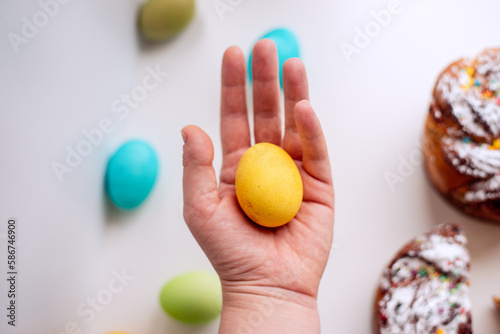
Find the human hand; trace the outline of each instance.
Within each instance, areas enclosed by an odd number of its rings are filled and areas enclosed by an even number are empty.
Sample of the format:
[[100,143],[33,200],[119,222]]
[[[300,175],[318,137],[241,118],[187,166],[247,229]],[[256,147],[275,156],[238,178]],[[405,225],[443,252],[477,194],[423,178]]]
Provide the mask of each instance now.
[[[251,328],[255,332],[270,333],[310,333],[319,332],[319,320],[316,303],[319,282],[326,265],[333,237],[334,198],[330,165],[326,144],[319,121],[308,101],[308,84],[304,66],[299,59],[288,59],[283,68],[283,87],[285,98],[285,132],[282,139],[278,62],[274,43],[269,40],[262,40],[256,43],[253,52],[253,64],[254,134],[256,143],[265,141],[283,147],[295,161],[302,177],[304,190],[303,201],[298,213],[287,225],[273,229],[262,227],[250,221],[239,206],[235,191],[235,174],[240,158],[250,146],[250,132],[247,113],[245,79],[245,57],[238,47],[230,47],[224,54],[222,67],[221,114],[221,131],[223,158],[219,187],[212,164],[214,152],[212,141],[199,127],[187,126],[181,131],[185,141],[183,158],[184,172],[183,182],[184,200],[184,215],[187,225],[220,276],[223,292],[223,307],[220,333],[248,332]],[[253,312],[258,311],[258,305],[267,305],[267,309],[258,313],[262,321],[247,319]]]

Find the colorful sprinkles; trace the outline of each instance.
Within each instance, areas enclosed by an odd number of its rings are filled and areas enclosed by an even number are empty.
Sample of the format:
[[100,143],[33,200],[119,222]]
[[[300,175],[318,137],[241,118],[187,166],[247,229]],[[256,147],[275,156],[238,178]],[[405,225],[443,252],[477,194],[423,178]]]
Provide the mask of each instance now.
[[495,92],[492,91],[488,89],[484,89],[486,90],[483,90],[482,94],[482,98],[485,99],[491,99],[495,97]]
[[497,150],[500,149],[500,139],[495,139],[491,145],[490,145],[489,149],[493,150]]
[[[493,150],[500,150],[500,138],[496,138],[488,145],[488,149]],[[482,145],[484,144],[479,144],[468,137],[463,137],[461,141],[466,144],[473,145],[471,146],[476,147]]]
[[472,88],[480,89],[480,95],[482,99],[486,100],[495,99],[496,104],[500,105],[499,90],[499,85],[496,79],[491,79],[489,83],[489,88],[488,84],[484,84],[479,78],[474,78],[476,71],[471,67],[465,67],[460,70],[461,76],[459,80],[461,87],[464,91],[468,91]]

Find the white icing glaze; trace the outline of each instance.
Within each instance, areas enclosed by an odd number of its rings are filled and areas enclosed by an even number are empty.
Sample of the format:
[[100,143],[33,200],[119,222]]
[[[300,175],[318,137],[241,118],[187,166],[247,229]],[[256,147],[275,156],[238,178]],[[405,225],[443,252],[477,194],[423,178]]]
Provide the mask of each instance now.
[[496,175],[491,178],[484,181],[478,182],[472,185],[469,190],[465,193],[464,197],[465,201],[470,202],[483,202],[481,201],[500,199],[500,175]]
[[390,320],[397,326],[386,327],[382,329],[382,333],[393,334],[396,328],[404,333],[412,333],[414,325],[407,320],[411,318],[412,312],[411,304],[415,298],[417,287],[413,286],[407,286],[395,290],[391,295],[387,295],[384,299],[386,309],[390,312],[393,311]]
[[470,260],[468,252],[462,243],[458,242],[455,238],[446,238],[440,235],[431,235],[427,242],[422,246],[424,246],[420,254],[421,257],[436,266],[440,271],[458,276],[468,277],[468,264]]
[[488,51],[478,56],[476,68],[477,72],[483,75],[485,75],[489,72],[500,72],[500,53],[497,53],[491,50],[488,50]]
[[[436,328],[444,329],[444,333],[456,334],[461,323],[467,323],[467,311],[470,311],[469,288],[466,284],[461,283],[455,286],[455,283],[440,280],[437,277],[426,281],[416,281],[411,283],[407,286],[396,289],[391,295],[387,294],[381,304],[385,305],[385,309],[390,325],[381,329],[381,334],[394,334],[398,333],[411,334],[424,334],[435,333]],[[461,305],[457,311],[455,305]],[[452,295],[449,291],[455,289]],[[415,318],[415,322],[410,320]]]
[[[423,334],[434,333],[439,327],[447,334],[457,333],[460,324],[467,323],[470,310],[468,279],[469,254],[465,247],[467,240],[463,234],[458,234],[453,237],[445,237],[438,234],[418,236],[414,241],[420,249],[419,251],[411,251],[406,255],[396,260],[390,268],[385,270],[380,287],[387,292],[379,304],[381,312],[387,319],[387,325],[381,329],[381,334]],[[444,229],[451,229],[453,225],[446,225]]]
[[[485,55],[478,58],[477,77],[473,77],[465,68],[460,68],[456,66],[452,69],[452,73],[445,73],[440,79],[437,85],[437,92],[451,105],[453,114],[465,131],[479,137],[486,137],[490,134],[497,136],[500,134],[500,106],[494,98],[488,99],[484,99],[482,95],[485,83],[488,83],[488,87],[498,87],[498,80],[494,80],[500,76],[500,56],[492,56],[488,57]],[[473,64],[470,60],[465,60],[466,67],[472,68]],[[480,87],[475,85],[476,80],[481,83]],[[485,125],[488,130],[485,130]]]
[[454,115],[462,127],[468,132],[476,135],[480,137],[486,137],[487,133],[480,124],[475,121],[475,113],[465,98],[464,93],[459,81],[454,77],[448,73],[445,73],[437,85],[437,91],[450,103]]
[[453,139],[448,137],[443,139],[444,150],[448,155],[454,167],[461,173],[467,175],[483,178],[500,172],[500,150],[493,150],[488,147],[491,145],[483,144],[473,144],[464,142],[459,139]]

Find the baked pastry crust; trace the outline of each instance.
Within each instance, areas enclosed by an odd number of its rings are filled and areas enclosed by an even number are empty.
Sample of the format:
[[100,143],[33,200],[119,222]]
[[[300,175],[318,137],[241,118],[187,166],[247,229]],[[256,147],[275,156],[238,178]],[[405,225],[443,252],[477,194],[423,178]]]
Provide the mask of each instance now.
[[484,219],[500,222],[500,53],[500,49],[488,49],[472,60],[461,59],[451,64],[438,78],[426,122],[423,144],[424,161],[428,177],[439,192],[454,205],[469,214]]
[[500,296],[493,296],[493,300],[497,309],[500,311]]
[[472,334],[469,292],[469,277],[470,259],[468,251],[465,247],[467,240],[459,226],[455,224],[445,224],[417,237],[404,245],[385,269],[375,299],[375,325],[378,334]]

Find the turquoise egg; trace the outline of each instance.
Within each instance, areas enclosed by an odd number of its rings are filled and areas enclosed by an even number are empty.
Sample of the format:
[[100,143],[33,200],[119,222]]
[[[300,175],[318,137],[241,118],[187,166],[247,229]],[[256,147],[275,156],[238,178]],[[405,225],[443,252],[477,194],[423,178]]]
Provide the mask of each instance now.
[[[283,84],[282,73],[283,65],[287,59],[296,57],[300,57],[300,51],[298,41],[294,33],[289,30],[285,28],[278,28],[270,31],[262,36],[259,40],[267,38],[272,40],[275,42],[277,49],[279,64],[279,72],[280,84],[283,88]],[[252,79],[252,72],[251,68],[252,58],[252,54],[251,52],[248,62],[248,74],[251,81]]]
[[105,180],[105,188],[108,195],[112,202],[118,207],[124,209],[132,209],[140,205],[147,197],[151,191],[156,181],[159,167],[159,162],[156,154],[154,150],[148,143],[141,140],[131,140],[122,145],[110,159],[107,165]]

